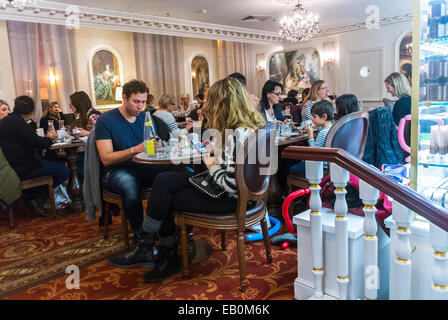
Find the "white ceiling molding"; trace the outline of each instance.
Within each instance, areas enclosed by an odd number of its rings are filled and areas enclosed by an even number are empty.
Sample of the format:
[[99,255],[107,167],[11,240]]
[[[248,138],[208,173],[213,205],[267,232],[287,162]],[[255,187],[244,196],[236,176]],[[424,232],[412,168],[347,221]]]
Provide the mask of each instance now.
[[243,42],[262,44],[277,44],[282,42],[280,35],[277,33],[237,27],[203,23],[194,21],[177,19],[166,17],[144,15],[121,11],[117,11],[95,8],[76,6],[69,6],[65,4],[46,1],[41,1],[34,6],[28,5],[24,7],[16,8],[9,5],[5,7],[0,7],[0,19],[30,22],[63,25],[69,25],[65,22],[73,22],[74,16],[70,14],[76,9],[78,14],[80,27],[94,27],[133,32],[160,34],[195,38]]
[[[326,36],[338,34],[366,29],[367,29],[367,24],[365,22],[340,27],[330,28],[325,29],[319,31],[313,38]],[[397,23],[406,22],[412,22],[413,15],[410,12],[409,14],[392,17],[380,19],[380,29],[382,25],[383,26]]]
[[[35,5],[27,5],[23,7],[15,8],[10,5],[0,7],[0,19],[29,22],[66,25],[74,20],[73,11],[77,12],[80,27],[87,27],[100,28],[121,31],[147,33],[196,38],[272,45],[276,45],[284,43],[278,33],[259,30],[198,22],[173,18],[138,14],[129,12],[79,6],[70,6],[66,4],[47,1],[40,1]],[[367,29],[366,22],[320,30],[314,37],[320,37],[354,31]],[[380,19],[380,26],[412,20],[412,13],[394,17]]]

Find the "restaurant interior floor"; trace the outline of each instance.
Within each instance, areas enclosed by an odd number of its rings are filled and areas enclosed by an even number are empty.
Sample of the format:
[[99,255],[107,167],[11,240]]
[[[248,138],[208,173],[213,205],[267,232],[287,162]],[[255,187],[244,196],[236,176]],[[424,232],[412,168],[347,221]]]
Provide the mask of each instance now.
[[[16,227],[9,230],[6,212],[0,212],[0,298],[7,299],[158,299],[166,300],[173,299],[293,299],[293,285],[296,274],[297,257],[295,246],[282,250],[279,245],[272,245],[273,264],[266,264],[266,260],[263,241],[246,241],[247,277],[249,281],[249,290],[243,294],[239,292],[239,271],[236,244],[236,236],[230,233],[227,237],[227,251],[220,251],[220,232],[209,230],[194,228],[195,238],[206,242],[214,248],[211,256],[206,260],[191,266],[191,277],[184,281],[179,273],[158,284],[149,285],[143,283],[143,276],[146,270],[139,267],[127,269],[117,269],[108,264],[107,257],[124,251],[120,217],[114,217],[109,239],[105,240],[98,226],[98,221],[86,221],[84,213],[55,218],[33,218],[19,208],[15,212]],[[81,285],[80,290],[70,290],[66,288],[67,268],[70,264],[80,267]]]

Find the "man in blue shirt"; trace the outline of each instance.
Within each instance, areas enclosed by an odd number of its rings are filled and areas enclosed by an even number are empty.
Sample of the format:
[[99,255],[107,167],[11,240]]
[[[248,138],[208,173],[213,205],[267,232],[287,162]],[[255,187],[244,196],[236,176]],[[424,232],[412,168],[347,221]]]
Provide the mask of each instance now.
[[[151,186],[157,174],[167,170],[167,166],[141,166],[132,161],[133,156],[144,151],[143,133],[144,129],[145,112],[141,112],[145,106],[149,89],[143,81],[133,80],[123,85],[123,105],[100,116],[96,122],[95,133],[95,139],[100,159],[104,166],[106,174],[103,181],[109,190],[121,196],[124,212],[131,225],[134,232],[134,248],[128,253],[122,257],[115,257],[108,259],[113,266],[125,268],[140,265],[149,268],[154,267],[154,259],[152,245],[147,245],[156,241],[156,235],[142,232],[143,214],[142,200],[139,196],[139,191],[143,188]],[[164,133],[169,131],[164,123],[153,117],[156,133],[166,141],[170,138]],[[162,225],[159,233],[162,242],[164,233],[171,237],[174,233],[174,226],[170,224]],[[159,139],[158,144],[162,144]]]

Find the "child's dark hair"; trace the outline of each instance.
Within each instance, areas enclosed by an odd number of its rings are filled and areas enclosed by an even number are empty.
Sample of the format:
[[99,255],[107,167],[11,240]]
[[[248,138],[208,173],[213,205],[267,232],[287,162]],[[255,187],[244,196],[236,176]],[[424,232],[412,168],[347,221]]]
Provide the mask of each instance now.
[[325,100],[313,104],[311,108],[311,114],[315,114],[322,118],[324,113],[325,114],[327,115],[327,121],[332,121],[334,118],[334,109],[333,105],[329,102]]
[[336,108],[337,112],[336,119],[337,120],[348,114],[359,111],[358,100],[356,96],[352,94],[346,94],[339,96],[336,100]]

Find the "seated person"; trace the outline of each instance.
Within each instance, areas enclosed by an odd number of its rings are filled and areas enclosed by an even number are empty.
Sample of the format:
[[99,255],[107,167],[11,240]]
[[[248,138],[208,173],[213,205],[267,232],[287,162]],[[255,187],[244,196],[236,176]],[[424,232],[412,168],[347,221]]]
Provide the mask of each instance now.
[[40,128],[43,128],[45,133],[48,131],[48,121],[53,121],[53,123],[55,130],[59,130],[59,120],[63,120],[63,114],[60,107],[59,106],[58,102],[54,101],[52,102],[51,102],[47,113],[46,116],[42,117],[40,121]]
[[[203,108],[204,116],[209,119],[208,126],[220,132],[225,146],[225,157],[215,153],[214,157],[204,156],[204,162],[212,177],[214,184],[228,192],[220,198],[216,199],[205,195],[190,184],[188,179],[192,173],[178,171],[161,173],[156,177],[148,206],[148,210],[143,222],[143,231],[139,236],[138,246],[140,251],[152,252],[160,235],[159,258],[156,262],[155,268],[144,276],[144,282],[159,282],[180,271],[180,264],[173,216],[173,212],[178,211],[213,213],[230,212],[236,209],[238,195],[235,178],[236,138],[241,144],[247,139],[251,130],[255,130],[263,126],[266,120],[253,108],[250,96],[238,80],[231,78],[226,78],[213,84],[210,90]],[[225,129],[232,129],[239,133],[229,136],[229,141],[225,140]]]
[[389,75],[385,80],[385,85],[388,93],[389,93],[393,96],[398,98],[393,107],[392,113],[395,124],[398,127],[401,119],[407,115],[411,113],[411,88],[408,81],[405,76],[396,72]]
[[351,113],[360,111],[359,109],[358,100],[356,96],[352,94],[346,94],[339,96],[336,100],[335,117],[335,121],[345,116],[346,115]]
[[287,98],[283,99],[282,102],[282,106],[285,103],[292,103],[293,105],[297,105],[298,103],[297,94],[298,96],[298,91],[293,89],[294,90],[290,90],[287,95]]
[[[167,94],[163,94],[159,100],[158,105],[158,109],[154,112],[154,116],[158,117],[166,123],[169,129],[170,135],[177,136],[180,130],[176,121],[172,113],[176,108],[175,101],[175,97]],[[192,127],[193,123],[192,121],[188,121],[185,128],[187,131]]]
[[147,102],[146,103],[146,107],[142,110],[145,111],[150,111],[152,113],[154,112],[156,108],[155,103],[155,99],[154,95],[150,94],[148,94]]
[[[56,187],[65,181],[69,178],[69,169],[64,165],[60,163],[41,159],[41,150],[50,147],[57,135],[56,131],[51,131],[47,132],[46,137],[39,137],[33,129],[27,124],[27,120],[31,119],[35,106],[34,101],[29,96],[21,96],[15,99],[14,112],[9,115],[0,121],[0,146],[6,158],[21,180],[30,179],[49,175],[53,175],[53,186]],[[25,190],[25,199],[33,210],[36,215],[44,215],[43,209],[43,205],[48,196],[48,189],[46,186]]]
[[[308,143],[310,147],[316,147],[320,148],[325,147],[325,141],[329,130],[330,130],[334,116],[334,108],[332,104],[327,100],[323,100],[314,104],[311,109],[312,119],[313,124],[310,124],[305,127],[305,129],[308,135]],[[303,161],[293,166],[289,169],[291,173],[298,173],[300,174],[305,172],[305,161]],[[321,127],[315,140],[314,138],[313,133],[313,125],[318,128]],[[328,169],[328,165],[325,161],[324,165],[324,169]]]
[[6,117],[11,111],[9,105],[6,101],[2,100],[0,100],[0,120]]
[[259,110],[262,115],[266,120],[268,122],[288,122],[289,119],[287,119],[283,116],[280,102],[280,98],[283,86],[280,83],[268,80],[263,87],[262,92],[262,96],[261,100],[259,104]]
[[[143,188],[152,186],[155,178],[160,172],[167,170],[167,166],[149,165],[151,166],[140,165],[132,161],[132,156],[145,151],[143,136],[146,112],[141,112],[147,101],[148,88],[143,81],[133,80],[123,85],[122,105],[105,113],[98,118],[95,129],[95,139],[100,159],[105,168],[104,184],[107,189],[121,196],[124,213],[131,226],[134,233],[134,248],[124,256],[110,258],[109,262],[116,267],[125,268],[138,265],[151,268],[154,264],[153,250],[145,250],[142,246],[145,240],[142,236],[143,210],[142,200],[139,196],[139,191]],[[170,139],[162,131],[168,131],[167,124],[155,117],[151,116],[156,134],[164,140]],[[160,140],[157,146],[161,146]]]
[[204,101],[205,103],[204,96],[203,94],[197,94],[195,97],[198,107],[196,108],[202,108]]

